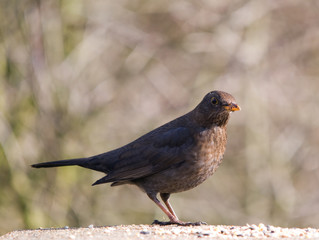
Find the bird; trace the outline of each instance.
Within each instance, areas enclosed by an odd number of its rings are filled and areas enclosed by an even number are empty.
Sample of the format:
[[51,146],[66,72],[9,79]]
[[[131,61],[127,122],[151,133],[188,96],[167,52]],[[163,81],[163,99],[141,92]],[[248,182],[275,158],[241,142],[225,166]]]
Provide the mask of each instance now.
[[[119,148],[97,155],[85,158],[79,158],[39,163],[30,165],[35,168],[46,168],[68,166],[74,165],[105,173],[106,175],[92,184],[93,186],[110,182],[112,187],[127,184],[137,185],[167,216],[169,220],[168,222],[162,222],[155,220],[153,224],[169,225],[167,224],[188,225],[199,225],[204,222],[197,222],[193,223],[180,221],[170,204],[169,199],[171,194],[189,190],[197,186],[203,182],[214,173],[222,161],[226,147],[227,138],[226,131],[227,124],[229,120],[231,112],[240,110],[240,108],[231,94],[218,90],[207,93],[199,104],[191,111],[151,131],[131,142]],[[165,207],[158,198],[159,194]]]

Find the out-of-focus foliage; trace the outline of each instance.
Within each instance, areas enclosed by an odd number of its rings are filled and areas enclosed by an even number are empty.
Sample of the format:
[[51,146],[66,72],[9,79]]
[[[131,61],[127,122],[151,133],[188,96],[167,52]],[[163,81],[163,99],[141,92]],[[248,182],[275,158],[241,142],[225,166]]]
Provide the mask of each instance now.
[[228,130],[229,142],[223,163],[214,176],[197,188],[188,192],[173,195],[171,202],[182,220],[204,220],[211,224],[235,224],[258,223],[300,227],[319,227],[319,93],[319,7],[317,1],[249,1],[245,0],[229,1],[185,1],[101,0],[21,1],[1,0],[0,8],[0,234],[15,229],[45,227],[151,223],[154,218],[164,219],[163,213],[142,193],[133,185],[111,188],[107,185],[93,187],[89,186],[103,174],[76,167],[38,170],[30,168],[30,164],[45,161],[94,155],[123,145],[154,128],[192,109],[209,90],[218,89],[232,93],[243,110],[232,115]]

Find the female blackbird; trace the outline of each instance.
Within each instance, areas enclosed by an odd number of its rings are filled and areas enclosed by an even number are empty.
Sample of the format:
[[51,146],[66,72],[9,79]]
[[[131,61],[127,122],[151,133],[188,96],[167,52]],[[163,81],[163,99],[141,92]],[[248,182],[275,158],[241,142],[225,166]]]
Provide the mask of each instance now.
[[[231,112],[240,110],[233,96],[225,92],[219,91],[212,91],[207,94],[195,109],[186,114],[155,129],[132,142],[120,148],[91,157],[40,163],[32,165],[32,167],[39,168],[57,167],[75,165],[106,173],[107,175],[95,182],[93,185],[112,182],[111,186],[116,186],[124,184],[132,184],[136,185],[147,194],[149,198],[155,202],[168,217],[170,221],[162,224],[170,224],[189,225],[193,223],[181,222],[176,215],[172,207],[168,201],[171,193],[185,191],[193,188],[200,184],[215,172],[222,160],[225,151],[226,143],[226,128]],[[167,208],[158,200],[157,196],[158,192]],[[155,223],[161,223],[155,220]]]

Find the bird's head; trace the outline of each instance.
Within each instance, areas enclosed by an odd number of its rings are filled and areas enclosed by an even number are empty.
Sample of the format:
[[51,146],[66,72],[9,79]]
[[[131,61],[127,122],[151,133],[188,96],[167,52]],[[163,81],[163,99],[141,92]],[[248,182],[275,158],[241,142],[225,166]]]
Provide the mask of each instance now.
[[225,92],[221,91],[212,91],[207,94],[200,103],[195,109],[195,113],[196,121],[200,124],[208,127],[214,125],[221,126],[225,126],[227,123],[231,112],[240,110],[240,108],[237,104],[233,96]]

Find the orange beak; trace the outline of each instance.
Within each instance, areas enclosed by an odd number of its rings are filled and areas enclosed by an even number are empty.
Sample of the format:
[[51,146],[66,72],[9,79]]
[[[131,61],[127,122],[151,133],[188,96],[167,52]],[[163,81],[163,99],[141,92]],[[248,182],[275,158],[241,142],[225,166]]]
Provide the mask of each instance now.
[[235,111],[239,111],[241,109],[238,105],[234,103],[230,103],[229,105],[224,106],[225,109],[229,111],[233,111],[231,112]]

